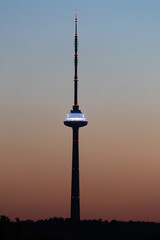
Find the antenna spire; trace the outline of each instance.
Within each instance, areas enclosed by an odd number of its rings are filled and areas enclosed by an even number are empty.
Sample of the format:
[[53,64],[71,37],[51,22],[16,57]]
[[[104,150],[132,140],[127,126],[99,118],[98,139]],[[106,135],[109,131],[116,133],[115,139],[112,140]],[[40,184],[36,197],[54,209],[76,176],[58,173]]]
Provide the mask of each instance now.
[[74,77],[74,101],[73,110],[77,111],[79,110],[78,99],[78,40],[77,25],[78,20],[77,17],[77,11],[76,9],[75,16],[75,28],[74,43],[75,48],[74,57],[74,64],[75,68]]
[[75,14],[75,18],[77,18],[77,15],[78,13],[76,8]]

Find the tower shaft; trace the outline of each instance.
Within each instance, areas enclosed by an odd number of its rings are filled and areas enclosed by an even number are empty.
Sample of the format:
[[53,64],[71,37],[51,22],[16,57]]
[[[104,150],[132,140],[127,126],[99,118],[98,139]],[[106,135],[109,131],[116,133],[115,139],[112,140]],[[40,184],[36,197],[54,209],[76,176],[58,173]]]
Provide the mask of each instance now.
[[72,161],[72,173],[71,198],[71,219],[74,220],[80,220],[80,207],[79,182],[79,139],[78,135],[79,131],[79,127],[73,127],[73,144]]

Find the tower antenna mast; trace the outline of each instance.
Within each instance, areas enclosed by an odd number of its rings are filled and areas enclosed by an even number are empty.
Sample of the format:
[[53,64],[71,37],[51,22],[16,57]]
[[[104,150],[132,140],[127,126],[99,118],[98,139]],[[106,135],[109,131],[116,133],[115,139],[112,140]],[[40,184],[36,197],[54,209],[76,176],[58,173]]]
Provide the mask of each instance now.
[[77,10],[75,13],[75,28],[74,43],[75,47],[74,58],[75,71],[74,78],[74,106],[77,107],[78,107],[78,40],[77,25],[78,20],[77,19]]

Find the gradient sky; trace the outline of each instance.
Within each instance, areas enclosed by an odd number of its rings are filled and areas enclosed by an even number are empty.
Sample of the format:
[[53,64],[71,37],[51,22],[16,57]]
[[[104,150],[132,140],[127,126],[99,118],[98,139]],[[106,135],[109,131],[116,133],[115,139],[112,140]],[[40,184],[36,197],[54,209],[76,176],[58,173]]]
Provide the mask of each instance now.
[[78,8],[79,58],[79,98],[80,108],[85,114],[89,122],[88,126],[80,130],[80,184],[81,206],[81,219],[106,219],[154,221],[160,222],[160,144],[160,79],[160,0],[154,0],[48,0],[0,0],[0,141],[0,214],[4,214],[13,219],[18,216],[22,219],[33,219],[70,216],[72,134],[71,130],[63,125],[63,121],[71,108],[73,101],[73,59],[74,11]]

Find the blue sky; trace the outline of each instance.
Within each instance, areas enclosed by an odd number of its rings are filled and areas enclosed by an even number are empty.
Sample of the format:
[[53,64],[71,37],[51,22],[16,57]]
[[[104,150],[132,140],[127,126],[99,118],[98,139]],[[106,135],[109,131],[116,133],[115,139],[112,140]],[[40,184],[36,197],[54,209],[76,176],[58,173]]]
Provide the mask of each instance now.
[[[43,86],[44,80],[39,79],[39,75],[44,74],[43,78],[48,72],[52,72],[57,80],[61,88],[62,79],[71,76],[73,69],[72,63],[73,43],[73,20],[75,8],[78,9],[79,17],[79,50],[80,54],[79,65],[80,73],[84,72],[85,76],[97,74],[97,79],[99,76],[105,85],[111,77],[109,71],[117,76],[119,71],[135,74],[135,72],[143,74],[144,70],[149,72],[149,74],[153,74],[158,71],[159,65],[159,42],[160,38],[159,25],[159,9],[160,5],[159,1],[62,1],[1,1],[1,12],[0,16],[1,20],[1,69],[2,79],[5,70],[17,78],[11,84],[18,84],[19,88],[25,91],[30,90],[30,84]],[[19,81],[22,82],[21,75],[24,69],[26,77],[32,70],[32,76],[28,75],[27,84],[25,80],[24,86],[19,85]],[[6,81],[2,81],[2,87],[11,80],[9,76]],[[142,75],[140,81],[145,84],[145,76]],[[63,74],[60,76],[59,72],[63,67]],[[98,79],[91,82],[97,85]],[[124,84],[129,84],[126,78]],[[18,81],[17,71],[20,75]],[[91,80],[85,82],[90,84]],[[27,85],[25,90],[23,89]],[[38,68],[39,74],[37,73]]]

